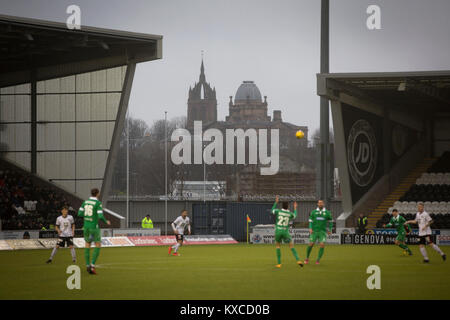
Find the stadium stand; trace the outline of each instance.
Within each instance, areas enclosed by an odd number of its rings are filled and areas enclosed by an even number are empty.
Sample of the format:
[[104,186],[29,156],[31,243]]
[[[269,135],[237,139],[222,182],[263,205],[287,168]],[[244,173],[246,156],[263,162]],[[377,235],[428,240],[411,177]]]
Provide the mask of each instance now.
[[408,220],[414,219],[417,209],[417,202],[423,202],[425,209],[430,215],[434,221],[432,227],[437,229],[444,228],[450,228],[450,152],[447,151],[429,167],[426,173],[423,173],[398,201],[395,201],[385,214],[377,221],[376,226],[380,227],[389,221],[391,213],[394,208]]
[[76,213],[67,199],[64,195],[56,190],[49,187],[42,187],[33,183],[31,176],[10,168],[1,167],[0,172],[0,217],[2,224],[2,230],[51,229],[60,213],[59,211],[63,205],[69,206],[69,214],[73,215],[75,219],[77,228],[81,227],[82,221],[76,218]]
[[429,173],[450,173],[450,151],[445,151],[442,155],[427,171]]

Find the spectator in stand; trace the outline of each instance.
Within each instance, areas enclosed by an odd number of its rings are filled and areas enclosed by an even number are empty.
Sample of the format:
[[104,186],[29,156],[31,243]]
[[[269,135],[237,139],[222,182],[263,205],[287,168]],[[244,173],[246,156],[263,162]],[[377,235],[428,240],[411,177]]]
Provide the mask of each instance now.
[[21,206],[17,206],[13,204],[13,208],[15,209],[18,214],[26,214],[26,212]]
[[36,210],[36,202],[38,201],[27,200],[29,199],[25,198],[24,205],[24,209],[28,212],[35,212]]
[[33,179],[29,174],[24,174],[20,171],[14,170],[0,170],[0,219],[2,224],[2,228],[6,230],[35,229],[41,229],[40,225],[49,225],[49,219],[53,220],[53,214],[62,204],[70,205],[62,193],[56,192],[53,188],[34,186]]

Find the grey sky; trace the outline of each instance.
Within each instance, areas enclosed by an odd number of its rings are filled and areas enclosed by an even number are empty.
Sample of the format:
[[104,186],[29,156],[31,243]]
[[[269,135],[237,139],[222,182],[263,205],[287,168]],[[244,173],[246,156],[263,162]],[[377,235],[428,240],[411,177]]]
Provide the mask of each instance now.
[[[188,89],[199,78],[201,50],[205,52],[205,65],[207,81],[217,90],[219,120],[223,120],[228,113],[229,96],[234,95],[242,80],[254,80],[263,95],[267,95],[270,116],[274,109],[281,109],[284,120],[299,125],[308,125],[312,131],[319,126],[319,99],[316,93],[316,74],[319,70],[320,14],[320,0],[131,0],[127,1],[109,0],[13,0],[0,0],[0,13],[63,22],[67,19],[66,6],[77,3],[81,8],[83,25],[163,35],[163,60],[140,64],[137,69],[129,106],[133,116],[141,118],[150,123],[164,117],[164,110],[168,110],[169,118],[186,114]],[[330,72],[343,72],[435,70],[450,70],[450,18],[450,1],[446,0],[369,0],[331,0],[330,18]],[[371,3],[381,6],[381,30],[370,31],[366,27],[366,9]]]

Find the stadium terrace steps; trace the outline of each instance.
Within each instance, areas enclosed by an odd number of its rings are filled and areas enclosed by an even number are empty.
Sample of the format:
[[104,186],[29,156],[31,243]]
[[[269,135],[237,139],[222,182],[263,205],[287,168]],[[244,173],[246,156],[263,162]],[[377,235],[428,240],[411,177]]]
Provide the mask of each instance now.
[[430,168],[433,163],[436,159],[434,158],[426,158],[404,178],[401,181],[390,194],[387,195],[373,211],[369,214],[368,219],[368,224],[367,228],[375,228],[377,223],[393,204],[394,202],[399,200],[410,188],[411,186],[415,184],[417,179]]

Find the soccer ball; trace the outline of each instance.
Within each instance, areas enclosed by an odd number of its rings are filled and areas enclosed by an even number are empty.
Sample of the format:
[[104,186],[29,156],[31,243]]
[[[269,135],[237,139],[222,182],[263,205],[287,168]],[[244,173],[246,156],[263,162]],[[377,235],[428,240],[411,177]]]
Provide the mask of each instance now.
[[300,130],[299,129],[296,133],[296,138],[298,139],[302,139],[304,136],[304,132]]

